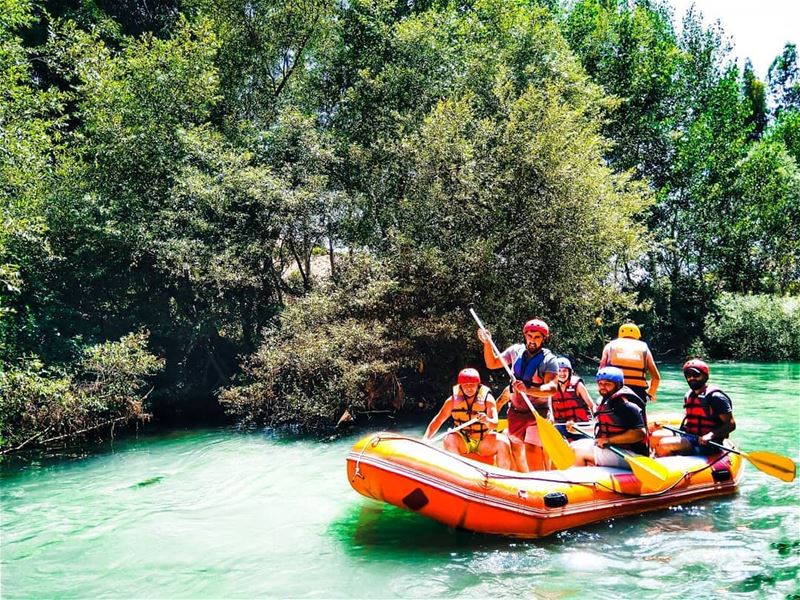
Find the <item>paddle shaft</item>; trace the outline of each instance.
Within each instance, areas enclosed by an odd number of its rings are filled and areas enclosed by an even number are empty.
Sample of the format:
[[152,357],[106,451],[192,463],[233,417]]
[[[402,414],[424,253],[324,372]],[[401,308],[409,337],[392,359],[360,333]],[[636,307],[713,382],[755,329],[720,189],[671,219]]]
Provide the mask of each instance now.
[[[686,432],[682,430],[665,425],[661,425],[661,427],[670,431],[689,437],[691,437],[699,441],[699,436]],[[721,449],[732,452],[736,454],[743,455],[744,453],[728,447],[713,441],[708,441],[707,444]]]
[[476,418],[474,418],[456,427],[447,430],[428,440],[429,443],[435,443],[442,439],[451,433],[457,432],[479,421],[480,420]]
[[[624,459],[631,458],[629,455],[627,455],[618,448],[614,446],[610,445],[606,445],[605,447]],[[587,438],[595,440],[597,439],[595,437],[581,430],[577,426],[570,430],[572,430]]]
[[[586,421],[582,422],[572,422],[572,426],[577,428],[582,427],[590,427],[595,425],[595,421]],[[553,425],[558,426],[565,426],[569,424],[569,422],[554,422]]]
[[[721,449],[726,452],[731,452],[741,456],[760,470],[783,481],[790,482],[796,478],[797,465],[788,457],[773,453],[764,451],[756,451],[748,453],[730,448],[718,443],[709,441],[708,444]],[[698,439],[697,435],[686,432],[682,430],[663,425],[663,428],[682,435]]]
[[[494,341],[490,335],[489,339],[494,355],[498,358],[509,376],[512,383],[517,380],[510,367],[502,357]],[[529,409],[534,415],[538,415],[538,414],[527,394],[524,392],[519,392]],[[470,308],[469,311],[472,316],[478,325],[482,330],[487,331],[474,309]]]
[[[645,485],[658,489],[662,489],[677,482],[681,475],[675,478],[672,477],[670,472],[666,467],[647,456],[641,455],[628,455],[618,448],[612,445],[604,446],[620,457],[623,458],[630,467],[636,477]],[[592,436],[574,427],[575,431],[588,438],[593,439],[597,439]]]

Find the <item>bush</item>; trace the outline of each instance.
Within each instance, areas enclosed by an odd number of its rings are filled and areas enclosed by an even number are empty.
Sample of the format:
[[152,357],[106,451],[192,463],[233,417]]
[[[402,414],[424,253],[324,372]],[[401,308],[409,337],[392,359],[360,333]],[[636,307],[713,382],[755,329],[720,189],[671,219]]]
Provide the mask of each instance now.
[[770,360],[800,360],[800,297],[783,297],[767,295],[746,295],[723,293],[717,301],[714,312],[705,319],[705,329],[706,345],[712,356],[722,358]]
[[144,398],[142,394],[147,379],[163,367],[163,361],[146,351],[147,333],[126,335],[119,342],[109,342],[87,348],[74,374],[65,368],[45,366],[39,359],[32,357],[0,373],[0,448],[4,453],[29,445],[40,445],[48,442],[90,433],[105,425],[113,425],[148,417],[143,406]]
[[[298,425],[304,431],[325,430],[347,411],[356,412],[388,407],[401,408],[404,394],[395,373],[405,365],[403,357],[409,354],[406,343],[390,339],[388,325],[370,315],[370,307],[382,292],[378,289],[385,280],[376,281],[364,282],[361,290],[353,289],[348,302],[339,298],[346,284],[311,293],[287,307],[282,314],[280,325],[266,331],[264,341],[257,352],[246,360],[241,385],[228,388],[220,394],[220,403],[244,425]],[[363,310],[362,319],[356,320],[346,314],[354,308]]]

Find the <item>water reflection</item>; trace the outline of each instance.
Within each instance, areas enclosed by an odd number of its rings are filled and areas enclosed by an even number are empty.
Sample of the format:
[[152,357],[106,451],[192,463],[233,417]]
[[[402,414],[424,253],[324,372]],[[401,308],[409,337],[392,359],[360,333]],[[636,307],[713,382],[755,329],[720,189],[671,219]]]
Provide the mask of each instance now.
[[519,540],[479,534],[447,527],[420,515],[391,506],[371,501],[364,501],[350,505],[343,516],[332,523],[330,529],[331,535],[341,542],[345,551],[358,554],[380,552],[398,557],[423,555],[458,557],[463,550],[472,553],[500,550],[513,552],[526,551],[530,544],[549,545],[560,542],[547,540]]

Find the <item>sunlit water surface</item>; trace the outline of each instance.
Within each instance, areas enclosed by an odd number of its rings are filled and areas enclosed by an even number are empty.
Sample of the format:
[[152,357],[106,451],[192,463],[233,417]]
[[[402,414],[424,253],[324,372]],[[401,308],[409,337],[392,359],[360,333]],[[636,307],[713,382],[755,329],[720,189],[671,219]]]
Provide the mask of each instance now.
[[[232,430],[198,430],[138,437],[98,449],[81,458],[11,460],[2,465],[1,594],[3,598],[443,598],[513,597],[518,598],[800,598],[800,483],[784,484],[749,465],[738,495],[589,526],[542,540],[523,541],[458,532],[419,516],[366,500],[349,488],[344,459],[356,436],[330,443],[279,440],[261,433],[242,434]],[[800,364],[746,364],[714,365],[714,380],[733,397],[738,429],[733,439],[745,450],[769,450],[798,459],[800,416]],[[667,367],[661,395],[652,412],[680,410],[684,385],[676,369]],[[422,426],[404,432],[421,435]]]

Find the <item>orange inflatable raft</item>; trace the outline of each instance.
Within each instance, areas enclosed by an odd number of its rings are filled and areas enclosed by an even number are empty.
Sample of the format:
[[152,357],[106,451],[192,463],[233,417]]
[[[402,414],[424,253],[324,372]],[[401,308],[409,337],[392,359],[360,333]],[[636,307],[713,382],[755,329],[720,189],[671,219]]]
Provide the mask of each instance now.
[[657,459],[671,471],[664,489],[647,489],[630,471],[607,467],[575,467],[561,471],[514,472],[452,454],[413,438],[388,432],[367,435],[357,442],[347,456],[348,479],[353,488],[364,496],[416,512],[446,525],[476,532],[527,538],[544,537],[560,531],[611,518],[637,514],[710,497],[732,494],[736,491],[743,471],[743,460],[731,452],[709,457],[674,456]]

